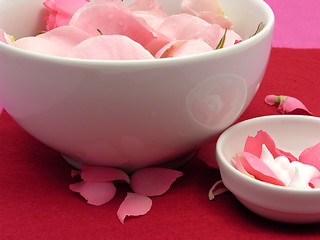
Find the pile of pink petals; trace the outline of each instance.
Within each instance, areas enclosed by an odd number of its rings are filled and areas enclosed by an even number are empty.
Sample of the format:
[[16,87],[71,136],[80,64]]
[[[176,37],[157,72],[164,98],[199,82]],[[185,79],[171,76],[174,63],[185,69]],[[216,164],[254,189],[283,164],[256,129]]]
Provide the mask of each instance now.
[[19,48],[39,53],[70,58],[105,60],[136,60],[162,58],[177,57],[207,52],[215,50],[221,39],[225,39],[223,47],[231,46],[242,40],[240,36],[232,30],[232,23],[224,16],[220,5],[217,0],[182,0],[181,13],[169,16],[155,0],[137,0],[128,5],[124,1],[118,0],[47,0],[43,3],[50,13],[45,19],[47,30],[42,34],[21,38],[12,43],[5,32],[0,31],[0,41],[4,42]]
[[82,181],[76,183],[70,184],[70,189],[73,191],[78,193],[86,199],[89,204],[97,206],[107,203],[112,200],[116,193],[115,183],[121,181],[129,184],[133,192],[128,192],[126,197],[120,206],[117,212],[118,217],[121,223],[124,223],[126,216],[137,216],[146,214],[151,209],[152,201],[149,197],[161,195],[168,191],[174,181],[183,175],[183,173],[179,171],[165,168],[146,168],[138,170],[129,177],[124,171],[116,168],[93,166],[85,165],[81,165],[81,171],[72,170],[72,176],[80,175]]
[[281,186],[284,186],[297,189],[303,189],[320,188],[320,143],[319,143],[304,150],[297,158],[290,153],[277,148],[272,138],[264,131],[260,130],[255,137],[248,137],[243,152],[237,153],[234,159],[234,164],[237,169],[243,173],[258,180],[269,183]]

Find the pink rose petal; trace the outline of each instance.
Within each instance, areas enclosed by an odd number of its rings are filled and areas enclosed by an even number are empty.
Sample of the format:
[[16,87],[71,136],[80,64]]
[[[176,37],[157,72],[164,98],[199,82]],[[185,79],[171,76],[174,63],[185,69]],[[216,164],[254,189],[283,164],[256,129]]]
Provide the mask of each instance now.
[[134,2],[128,5],[129,9],[132,11],[139,11],[147,12],[155,16],[158,16],[164,18],[168,16],[161,6],[156,0],[135,0]]
[[244,152],[248,152],[255,155],[255,156],[260,157],[261,155],[262,149],[262,145],[265,144],[267,148],[273,156],[275,158],[279,156],[283,156],[287,157],[290,161],[297,161],[297,158],[291,154],[291,153],[280,150],[281,149],[276,148],[275,144],[272,138],[265,131],[259,130],[261,131],[258,131],[255,137],[253,137],[249,136],[246,141],[244,149]]
[[230,29],[232,25],[231,21],[224,16],[222,8],[219,2],[220,1],[214,0],[183,0],[181,3],[181,12],[191,14],[205,20],[209,23],[212,24],[218,24],[222,26],[223,28],[227,28]]
[[184,174],[182,172],[170,169],[162,168],[145,168],[140,170],[139,170],[132,174],[131,179],[131,187],[134,192],[146,196],[158,196],[163,194],[168,191],[173,182],[179,177],[180,177]]
[[302,110],[307,113],[312,115],[312,114],[301,101],[293,97],[280,95],[280,96],[271,95],[267,95],[265,98],[265,102],[270,105],[273,105],[278,104],[278,106],[277,110],[281,113],[283,114],[292,112],[295,110]]
[[8,34],[5,33],[3,29],[0,28],[0,42],[1,42],[5,43],[9,45],[13,45],[13,44],[8,35]]
[[217,181],[214,185],[213,185],[209,191],[208,198],[209,196],[209,200],[213,200],[216,196],[228,191],[228,190],[224,185],[222,180]]
[[125,36],[119,35],[102,35],[93,37],[83,41],[72,49],[68,56],[72,58],[92,59],[101,60],[135,60],[150,59],[154,59],[150,52],[145,49],[139,44],[131,39]]
[[80,182],[72,184],[71,183],[69,187],[72,191],[80,193],[85,199],[86,199],[89,204],[97,206],[104,204],[110,201],[114,196],[116,192],[116,188],[112,182],[100,182],[90,183],[83,181]]
[[269,183],[277,185],[284,186],[284,184],[272,171],[261,159],[254,155],[250,153],[246,152],[241,152],[243,153],[239,153],[236,155],[237,161],[240,161],[245,170],[251,175],[253,175],[256,179]]
[[81,177],[84,181],[89,182],[103,182],[120,181],[124,181],[130,184],[130,180],[128,175],[123,171],[119,169],[115,168],[98,166],[82,165],[81,166]]
[[201,147],[197,153],[196,157],[198,158],[206,164],[208,165],[208,167],[214,168],[218,169],[219,167],[215,156],[216,150],[216,139],[213,140],[213,141],[206,144]]
[[54,29],[43,34],[38,35],[37,37],[40,38],[46,39],[51,41],[55,44],[58,44],[60,48],[62,48],[64,52],[69,52],[71,49],[84,40],[85,40],[92,36],[82,30],[79,29],[71,26],[62,26]]
[[149,197],[133,193],[128,192],[126,197],[124,201],[121,204],[117,212],[117,215],[121,223],[124,224],[124,219],[125,221],[126,216],[138,216],[146,214],[151,208],[152,204],[152,200]]
[[25,38],[21,38],[14,42],[13,46],[17,47],[18,48],[34,52],[44,54],[56,56],[65,56],[65,51],[57,44],[56,44],[49,40],[43,38],[35,37],[23,37]]
[[191,55],[196,54],[213,51],[213,50],[208,44],[201,40],[180,40],[169,43],[161,49],[159,51],[155,56],[155,58],[163,58],[178,57]]
[[144,46],[148,44],[156,38],[149,27],[146,22],[137,17],[132,13],[130,11],[126,5],[120,1],[110,1],[105,3],[95,4],[88,4],[75,13],[70,21],[70,25],[81,29],[89,33],[89,34],[98,35],[97,29],[101,30],[104,35],[123,35],[128,37]]
[[189,37],[195,34],[195,33],[200,32],[207,28],[210,24],[203,20],[197,17],[187,14],[180,14],[178,15],[174,15],[170,16],[164,20],[164,21],[159,27],[157,30],[166,36],[167,36],[173,40],[185,40],[192,39]]
[[314,177],[316,178],[312,178],[309,183],[309,186],[312,188],[320,188],[320,177]]
[[311,165],[315,167],[319,170],[320,170],[320,143],[319,143],[315,145],[306,149],[301,153],[299,157],[299,161],[302,163]]

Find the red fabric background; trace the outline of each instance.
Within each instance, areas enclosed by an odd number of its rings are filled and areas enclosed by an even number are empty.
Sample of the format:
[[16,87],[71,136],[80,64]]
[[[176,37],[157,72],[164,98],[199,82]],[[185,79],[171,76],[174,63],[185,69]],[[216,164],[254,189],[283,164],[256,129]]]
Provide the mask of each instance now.
[[[82,198],[68,189],[68,185],[77,180],[71,178],[70,173],[71,167],[62,159],[58,153],[34,139],[23,130],[4,112],[0,118],[0,239],[78,239],[106,239],[110,240],[135,239],[274,239],[311,239],[320,238],[320,224],[304,225],[292,225],[274,222],[265,219],[254,214],[241,205],[230,192],[220,195],[213,201],[208,200],[208,191],[213,183],[220,178],[218,170],[209,168],[199,160],[194,159],[179,169],[184,172],[184,176],[176,181],[165,195],[152,198],[153,204],[151,211],[144,216],[140,217],[128,218],[123,226],[117,219],[116,212],[128,189],[126,185],[118,185],[118,190],[116,196],[109,204],[97,207],[88,205]],[[256,96],[250,106],[240,118],[239,121],[263,115],[278,114],[275,107],[266,105],[263,99],[268,94],[282,94],[296,97],[302,101],[315,115],[320,116],[320,108],[319,99],[320,83],[319,78],[320,50],[310,49],[281,49],[273,48],[270,61],[264,80]]]

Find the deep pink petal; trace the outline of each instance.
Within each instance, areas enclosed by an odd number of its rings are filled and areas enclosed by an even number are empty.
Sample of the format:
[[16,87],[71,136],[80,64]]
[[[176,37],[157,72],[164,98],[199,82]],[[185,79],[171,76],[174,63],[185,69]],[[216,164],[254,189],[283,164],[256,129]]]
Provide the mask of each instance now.
[[110,201],[114,196],[116,192],[116,188],[112,182],[108,182],[90,183],[83,181],[81,181],[81,182],[70,184],[69,188],[73,191],[79,193],[86,199],[89,204],[98,206],[106,203]]
[[124,223],[126,216],[138,216],[146,214],[151,208],[152,204],[152,200],[149,197],[133,193],[128,192],[126,197],[124,201],[121,204],[117,212],[117,215],[121,223]]
[[315,167],[319,170],[320,170],[320,143],[319,143],[315,145],[306,149],[301,153],[299,157],[299,161],[302,163],[311,165]]
[[296,110],[301,110],[307,113],[312,115],[312,114],[303,103],[299,100],[293,97],[281,95],[280,96],[272,95],[267,95],[265,98],[265,102],[270,105],[273,105],[278,104],[278,106],[277,110],[281,113],[283,114],[292,112]]
[[223,193],[228,191],[228,190],[224,185],[222,181],[223,180],[220,180],[218,181],[213,185],[209,191],[208,198],[209,196],[209,200],[212,200],[217,196]]
[[130,181],[129,177],[125,172],[120,169],[116,168],[98,166],[82,165],[81,166],[81,177],[84,181],[89,182],[103,182],[120,181],[124,181],[128,183],[130,183]]
[[140,170],[139,170],[132,174],[131,179],[131,187],[134,192],[146,196],[156,196],[161,195],[168,191],[173,182],[179,177],[180,177],[184,174],[182,172],[170,169],[164,168],[145,168]]
[[275,158],[279,156],[283,156],[287,157],[290,161],[297,161],[297,158],[290,153],[284,151],[277,148],[273,140],[270,136],[269,134],[264,131],[260,130],[261,131],[258,131],[255,137],[253,137],[249,136],[246,141],[244,149],[244,152],[248,152],[255,155],[255,156],[260,157],[261,155],[262,149],[262,145],[264,144],[273,156]]
[[150,59],[154,59],[150,52],[145,49],[139,44],[131,39],[125,36],[119,35],[102,35],[93,37],[83,41],[72,49],[68,56],[72,58],[92,59],[99,60],[135,60]]
[[241,161],[242,165],[247,172],[252,175],[257,179],[265,182],[277,185],[284,186],[284,184],[270,169],[261,159],[254,155],[250,153],[246,152],[241,152],[243,153],[238,153],[236,157]]

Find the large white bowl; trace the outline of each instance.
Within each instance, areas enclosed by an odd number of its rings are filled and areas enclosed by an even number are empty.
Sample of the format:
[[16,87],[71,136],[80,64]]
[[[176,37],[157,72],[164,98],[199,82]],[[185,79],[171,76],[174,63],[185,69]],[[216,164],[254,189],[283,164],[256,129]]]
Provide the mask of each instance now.
[[266,131],[272,138],[278,148],[293,153],[297,158],[303,150],[320,142],[320,136],[319,132],[320,126],[320,118],[308,116],[299,116],[289,115],[285,116],[279,115],[256,118],[241,122],[231,127],[221,134],[217,142],[216,149],[217,160],[224,184],[244,206],[256,213],[267,218],[278,221],[292,223],[311,223],[320,222],[320,189],[295,189],[274,185],[257,180],[243,174],[234,167],[231,162],[232,157],[237,153],[243,151],[245,142],[248,136],[255,136],[259,130]]
[[[117,167],[130,170],[166,162],[196,150],[199,146],[234,122],[249,104],[256,92],[264,75],[270,54],[274,17],[271,8],[262,0],[220,0],[225,13],[234,23],[234,29],[244,38],[248,38],[256,29],[260,21],[265,24],[264,29],[255,36],[237,45],[209,53],[172,59],[124,61],[111,61],[70,59],[38,54],[11,47],[0,42],[0,101],[9,114],[28,132],[36,138],[76,162]],[[20,37],[38,33],[44,27],[39,24],[45,14],[41,0],[0,0],[0,27],[13,36]],[[178,13],[179,0],[159,0],[168,13]]]

